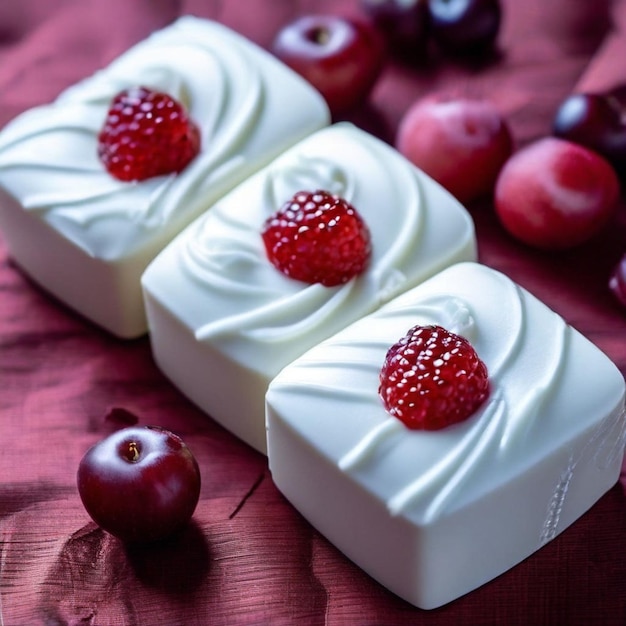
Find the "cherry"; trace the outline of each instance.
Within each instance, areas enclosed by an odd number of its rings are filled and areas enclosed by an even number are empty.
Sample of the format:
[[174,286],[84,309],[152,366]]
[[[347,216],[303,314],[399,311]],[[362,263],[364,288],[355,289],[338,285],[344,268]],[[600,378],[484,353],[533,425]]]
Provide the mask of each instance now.
[[193,514],[199,498],[201,482],[199,467],[189,448],[176,434],[158,427],[142,427],[134,426],[117,431],[93,446],[82,458],[77,473],[77,485],[80,497],[88,514],[102,529],[127,542],[144,542],[162,539],[172,534],[186,524]]
[[573,94],[566,98],[557,110],[553,123],[553,134],[558,137],[573,141],[598,152],[610,161],[619,173],[626,173],[626,86],[604,93],[581,93]]
[[502,10],[499,0],[428,0],[432,37],[439,45],[442,50],[454,54],[481,54],[492,48],[499,32],[502,19]]
[[329,15],[306,15],[293,21],[280,30],[273,43],[272,50],[274,55],[311,83],[325,98],[333,116],[344,114],[362,104],[369,94],[381,72],[385,61],[385,45],[382,37],[373,25],[364,21]]
[[502,225],[515,237],[529,245],[544,249],[555,250],[570,248],[586,241],[604,227],[614,212],[619,193],[619,182],[614,170],[606,160],[595,152],[577,144],[556,137],[545,137],[525,147],[512,156],[502,169],[495,188],[495,208]]
[[429,28],[429,16],[427,0],[361,0],[361,6],[363,10],[373,21],[386,37],[389,47],[399,52],[408,54],[414,52],[424,51],[428,40]]
[[460,202],[469,202],[492,192],[500,169],[512,153],[513,143],[511,131],[505,119],[490,101],[455,97],[442,94],[435,94],[416,101],[408,110],[400,123],[396,143],[398,150],[414,164],[433,178],[454,195]]

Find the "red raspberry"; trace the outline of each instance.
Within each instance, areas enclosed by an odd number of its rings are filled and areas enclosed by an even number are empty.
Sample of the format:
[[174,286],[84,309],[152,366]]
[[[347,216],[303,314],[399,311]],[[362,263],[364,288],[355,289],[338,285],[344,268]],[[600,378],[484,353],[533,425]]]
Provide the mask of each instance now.
[[114,98],[98,138],[98,155],[111,175],[123,181],[135,181],[182,171],[197,154],[200,146],[200,137],[198,128],[190,118],[182,105],[167,94],[150,90],[144,87],[135,87],[121,92]]
[[343,198],[322,190],[312,192],[302,191],[297,193],[278,211],[266,220],[262,234],[268,257],[275,267],[291,278],[309,283],[319,283],[328,287],[342,284],[364,271],[368,264],[371,253],[371,242],[368,228],[354,207]]
[[437,325],[414,327],[388,351],[380,375],[379,394],[387,411],[399,419],[410,429],[437,430],[464,420],[475,412],[489,394],[488,370],[467,340]]

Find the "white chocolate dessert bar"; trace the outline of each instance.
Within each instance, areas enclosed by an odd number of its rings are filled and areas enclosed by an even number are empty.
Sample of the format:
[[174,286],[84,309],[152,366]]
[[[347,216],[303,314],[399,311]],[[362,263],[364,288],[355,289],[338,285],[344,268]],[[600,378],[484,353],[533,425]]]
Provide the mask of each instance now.
[[[352,125],[342,122],[315,133],[277,158],[274,162],[234,189],[178,236],[150,265],[142,278],[153,352],[160,368],[183,393],[224,427],[262,453],[266,450],[264,399],[269,382],[285,366],[313,346],[400,293],[455,262],[475,259],[476,251],[473,223],[465,209],[450,195],[388,145]],[[360,214],[371,231],[372,255],[368,270],[343,285],[332,287],[296,281],[282,274],[268,261],[261,234],[264,221],[300,190],[327,190],[348,200]]]
[[[597,348],[541,302],[500,273],[475,263],[462,263],[444,271],[318,345],[284,369],[271,383],[267,395],[268,456],[271,473],[278,488],[303,516],[348,557],[387,588],[420,608],[432,609],[452,601],[508,570],[559,534],[586,511],[618,481],[624,446],[624,379],[612,362]],[[387,350],[416,324],[437,324],[468,339],[489,370],[491,391],[488,399],[467,421],[436,431],[410,430],[386,412],[378,395],[379,375]]]
[[[321,96],[300,77],[255,44],[219,24],[193,17],[184,17],[130,49],[104,69],[65,91],[51,104],[29,110],[10,122],[0,134],[0,229],[14,260],[41,286],[87,318],[122,338],[141,336],[147,329],[139,278],[150,261],[181,230],[222,195],[297,141],[330,123],[329,111]],[[139,85],[164,92],[181,101],[200,130],[201,152],[181,173],[130,183],[112,178],[97,157],[97,138],[113,96],[122,90]]]

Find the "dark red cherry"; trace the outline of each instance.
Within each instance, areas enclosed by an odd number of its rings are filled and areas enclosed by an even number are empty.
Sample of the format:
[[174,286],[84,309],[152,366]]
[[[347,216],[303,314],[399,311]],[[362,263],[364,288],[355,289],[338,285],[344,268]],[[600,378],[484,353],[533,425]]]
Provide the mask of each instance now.
[[502,8],[499,0],[428,0],[428,6],[430,18],[432,36],[443,51],[454,54],[463,54],[478,55],[484,53],[492,48],[497,38],[500,29],[502,18]]
[[127,542],[149,542],[163,539],[182,528],[189,520],[194,512],[200,496],[201,480],[199,466],[191,451],[179,436],[167,430],[154,426],[143,427],[132,426],[115,432],[96,444],[86,452],[79,465],[77,473],[77,485],[80,497],[87,512],[102,529]]
[[361,7],[386,37],[390,49],[406,54],[424,51],[428,39],[429,29],[429,16],[427,0],[361,0]]
[[285,25],[278,33],[272,45],[272,51],[278,58],[312,84],[325,98],[333,116],[345,114],[361,106],[368,96],[383,69],[386,49],[385,42],[379,31],[369,22],[364,19],[350,19],[335,15],[304,15]]
[[558,109],[553,122],[553,135],[575,142],[599,153],[609,160],[621,175],[626,171],[626,87],[619,87],[612,91],[604,93],[581,93],[573,94],[566,98]]

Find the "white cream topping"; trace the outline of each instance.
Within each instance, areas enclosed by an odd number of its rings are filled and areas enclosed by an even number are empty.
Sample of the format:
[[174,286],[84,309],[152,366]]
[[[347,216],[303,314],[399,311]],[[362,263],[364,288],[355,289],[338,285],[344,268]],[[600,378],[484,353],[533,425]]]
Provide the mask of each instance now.
[[[129,254],[163,231],[175,232],[212,201],[288,145],[327,123],[327,110],[316,94],[266,53],[221,25],[186,16],[135,46],[102,71],[66,90],[53,104],[28,111],[8,125],[0,135],[0,182],[27,210],[35,212],[92,256],[110,259]],[[97,137],[114,94],[137,84],[164,91],[183,102],[201,131],[201,152],[181,174],[158,177],[137,183],[119,182],[108,174],[99,162],[96,149]],[[282,90],[291,91],[294,99],[281,110],[274,100],[286,97]],[[286,113],[286,106],[300,108],[297,114]],[[306,109],[310,108],[310,119],[306,119]]]
[[[172,267],[171,251],[158,260],[148,273],[145,285],[192,327],[197,341],[210,342],[251,368],[267,370],[270,377],[309,346],[375,308],[400,291],[424,279],[440,265],[473,257],[473,228],[463,209],[437,188],[441,206],[424,205],[432,182],[416,174],[416,170],[386,145],[350,125],[341,123],[312,135],[216,204],[212,210],[191,226],[176,244],[177,265],[187,287],[173,284],[181,281],[167,275],[166,266]],[[261,235],[264,221],[298,191],[325,189],[341,195],[355,206],[371,230],[373,251],[370,266],[363,274],[341,286],[329,288],[318,284],[310,285],[286,277],[268,261]],[[161,279],[155,276],[161,264]]]
[[[343,471],[383,499],[391,515],[403,514],[427,524],[479,497],[538,458],[570,432],[586,428],[585,420],[609,413],[610,425],[603,425],[594,446],[603,447],[612,430],[623,430],[624,417],[610,412],[616,399],[595,396],[591,399],[563,384],[575,368],[590,386],[598,385],[592,359],[606,360],[599,352],[582,368],[575,362],[582,340],[570,326],[503,275],[474,264],[463,264],[443,272],[411,293],[403,295],[377,313],[358,322],[284,370],[271,385],[267,402],[288,422]],[[386,413],[378,396],[379,374],[387,349],[417,323],[442,325],[468,338],[488,367],[491,389],[489,398],[471,419],[436,432],[412,431]],[[557,504],[546,524],[553,533],[558,522]],[[569,421],[569,415],[584,415],[576,424]]]
[[[269,305],[262,301],[257,304],[249,297],[250,308],[240,314],[207,324],[196,330],[196,338],[202,341],[224,334],[236,332],[256,341],[270,343],[310,333],[315,327],[326,323],[348,300],[360,281],[365,280],[372,283],[376,296],[372,306],[376,306],[406,280],[400,268],[410,246],[416,246],[421,235],[420,218],[422,210],[417,179],[406,177],[406,170],[389,179],[386,190],[390,195],[387,200],[398,209],[393,224],[388,250],[382,247],[386,242],[378,241],[375,233],[373,246],[377,251],[364,279],[352,280],[341,286],[328,288],[318,284],[310,285],[300,284],[298,290],[277,298],[285,282],[284,277],[269,263],[260,238],[263,223],[232,219],[222,211],[217,219],[222,216],[232,230],[221,239],[216,241],[209,219],[201,235],[191,243],[186,268],[211,290],[218,284],[227,291],[250,293],[257,290],[257,282],[253,280],[260,273],[264,273],[263,285],[271,299]],[[271,215],[299,190],[312,191],[319,189],[331,191],[354,203],[359,182],[346,170],[324,157],[307,158],[300,155],[292,166],[277,166],[269,171],[260,200],[263,220]],[[399,188],[405,191],[404,202],[397,196]],[[224,275],[229,276],[229,285],[224,284]],[[246,270],[233,272],[234,266]]]

